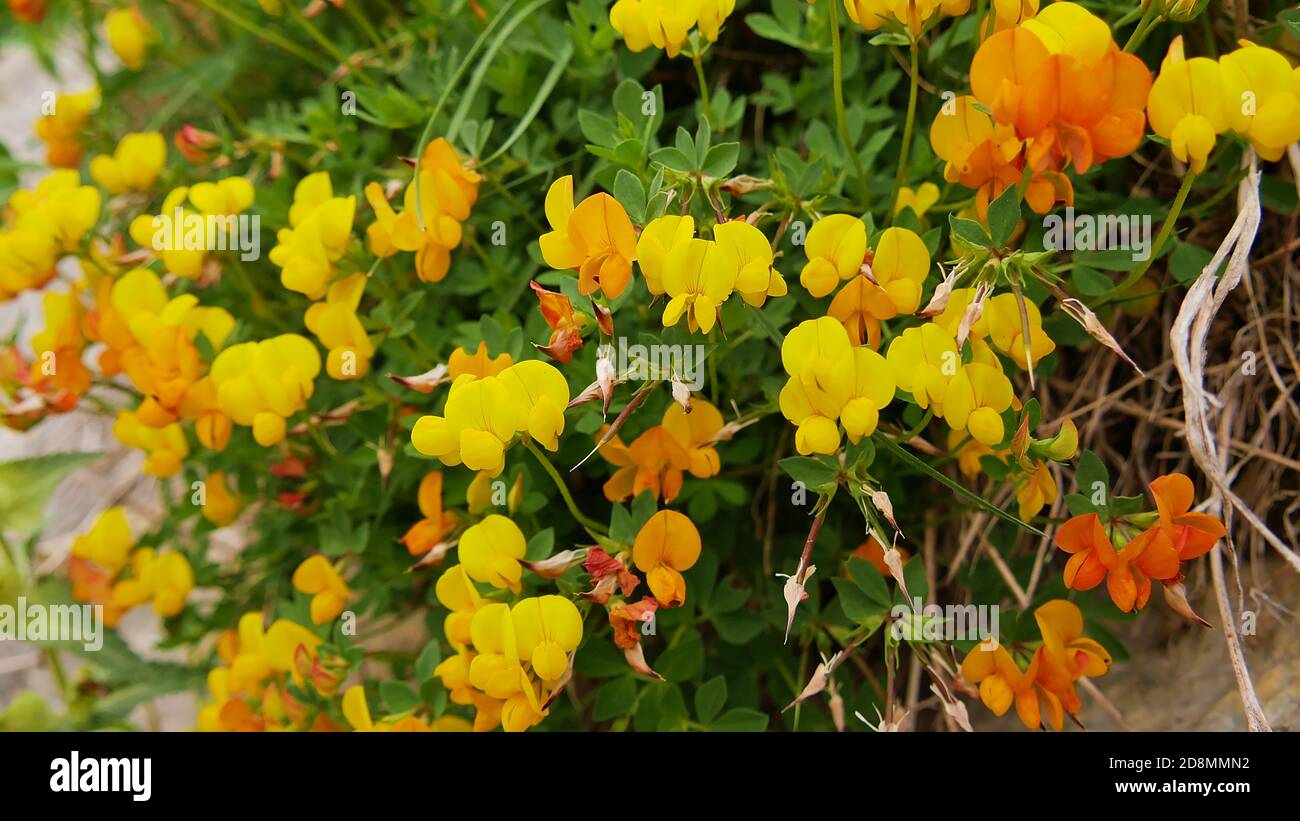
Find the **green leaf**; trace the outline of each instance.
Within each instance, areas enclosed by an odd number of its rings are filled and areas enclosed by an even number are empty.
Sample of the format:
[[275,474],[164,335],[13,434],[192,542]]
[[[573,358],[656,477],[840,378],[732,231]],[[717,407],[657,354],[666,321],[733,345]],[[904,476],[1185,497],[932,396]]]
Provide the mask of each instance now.
[[677,645],[663,652],[654,662],[654,667],[666,680],[677,683],[689,681],[699,674],[704,665],[704,651],[702,641],[698,633],[686,637]]
[[877,609],[876,613],[888,609],[891,603],[891,595],[884,578],[876,567],[858,556],[851,556],[848,561],[848,570],[855,584],[868,598]]
[[808,457],[796,456],[782,459],[779,463],[783,470],[795,480],[803,483],[806,487],[811,488],[819,487],[834,482],[839,472],[837,467],[833,467],[818,459]]
[[640,223],[644,221],[644,214],[647,196],[644,186],[638,177],[626,169],[620,169],[616,176],[613,189],[614,196],[624,207],[634,222]]
[[1085,265],[1076,264],[1071,273],[1071,282],[1076,292],[1083,296],[1101,296],[1113,289],[1115,284],[1110,278],[1103,273]]
[[425,646],[417,658],[415,672],[417,681],[423,682],[432,678],[434,670],[442,659],[440,643],[437,639],[432,639]]
[[699,687],[695,694],[695,702],[696,716],[700,722],[707,725],[716,718],[725,704],[728,692],[724,676],[719,675]]
[[389,712],[394,713],[400,713],[415,709],[421,705],[422,701],[414,688],[403,682],[392,680],[386,680],[379,683],[380,695]]
[[840,606],[847,618],[856,623],[861,623],[881,613],[884,608],[880,608],[864,591],[855,584],[856,578],[852,580],[841,577],[834,577],[830,580],[838,593]]
[[629,714],[635,704],[637,688],[635,680],[627,675],[610,681],[598,688],[592,714],[592,719],[599,722],[608,720]]
[[992,245],[992,241],[981,225],[975,221],[950,215],[949,222],[951,232],[954,238],[976,248],[986,248]]
[[770,720],[767,714],[748,708],[735,708],[725,713],[709,725],[712,731],[721,732],[762,732],[766,730]]
[[722,178],[728,176],[736,166],[738,159],[740,146],[738,142],[726,142],[714,146],[708,151],[701,169],[706,176]]
[[650,156],[651,161],[662,165],[674,171],[685,172],[692,170],[693,162],[688,155],[674,147],[664,147],[653,152]]
[[1001,248],[1009,240],[1021,218],[1022,210],[1020,192],[1018,186],[1008,186],[1005,191],[990,204],[988,210],[988,220],[994,246]]
[[26,535],[33,533],[42,527],[44,508],[51,494],[71,471],[102,456],[97,452],[63,452],[21,459],[0,463],[0,531],[11,531]]

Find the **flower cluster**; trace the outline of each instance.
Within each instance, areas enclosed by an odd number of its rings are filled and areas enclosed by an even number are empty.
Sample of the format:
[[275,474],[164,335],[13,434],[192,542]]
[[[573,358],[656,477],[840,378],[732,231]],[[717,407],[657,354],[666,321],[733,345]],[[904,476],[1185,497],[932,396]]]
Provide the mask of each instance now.
[[961,674],[966,681],[978,685],[981,702],[998,716],[1005,714],[1014,703],[1017,714],[1026,727],[1032,730],[1038,729],[1045,723],[1058,731],[1062,730],[1066,714],[1075,720],[1082,703],[1076,691],[1075,683],[1082,678],[1100,677],[1106,673],[1111,662],[1111,655],[1097,642],[1084,636],[1084,621],[1079,608],[1070,601],[1055,599],[1037,608],[1033,613],[1041,634],[1041,643],[1028,654],[1028,662],[1023,669],[1020,660],[1026,656],[994,642],[991,648],[982,644],[971,651],[961,663]]
[[676,57],[681,51],[692,29],[696,28],[709,43],[716,42],[722,26],[735,7],[735,0],[617,0],[610,9],[608,22],[621,35],[630,51],[640,52],[652,47],[665,50],[669,57]]
[[1194,489],[1191,480],[1183,474],[1175,473],[1159,477],[1147,485],[1157,507],[1154,513],[1114,517],[1105,522],[1096,511],[1074,516],[1058,528],[1055,537],[1056,545],[1071,556],[1063,573],[1067,588],[1088,591],[1105,581],[1110,598],[1122,612],[1143,609],[1150,596],[1153,578],[1171,589],[1182,582],[1182,563],[1208,553],[1227,533],[1221,521],[1208,514],[1193,511]]
[[154,611],[164,617],[174,616],[181,612],[194,586],[194,577],[188,559],[177,550],[157,551],[153,548],[136,546],[123,508],[111,507],[102,512],[88,531],[74,539],[68,571],[74,599],[84,603],[102,605],[105,625],[115,626],[125,611],[150,602]]
[[441,136],[426,147],[418,165],[418,186],[414,181],[406,186],[402,212],[393,209],[383,188],[375,181],[366,186],[365,195],[377,219],[366,230],[371,251],[382,259],[400,252],[416,252],[416,273],[423,282],[438,282],[445,278],[451,262],[451,252],[462,243],[462,227],[477,199],[481,176],[459,158],[454,148]]
[[442,416],[422,416],[411,432],[412,445],[423,454],[438,457],[447,467],[462,464],[473,470],[484,471],[495,477],[504,469],[506,448],[518,433],[525,433],[553,452],[564,429],[563,412],[569,401],[569,386],[562,373],[552,366],[537,359],[512,364],[494,375],[462,374],[452,383]]

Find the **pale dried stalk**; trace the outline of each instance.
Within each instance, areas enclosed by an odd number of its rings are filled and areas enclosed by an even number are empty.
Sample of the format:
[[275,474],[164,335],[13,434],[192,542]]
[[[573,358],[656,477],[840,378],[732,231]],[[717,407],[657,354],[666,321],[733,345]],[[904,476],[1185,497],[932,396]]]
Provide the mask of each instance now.
[[[1247,154],[1249,171],[1238,189],[1238,215],[1231,229],[1210,261],[1188,291],[1170,331],[1170,340],[1175,366],[1181,381],[1188,448],[1193,458],[1221,496],[1229,502],[1296,570],[1300,572],[1300,556],[1286,545],[1230,488],[1230,480],[1219,462],[1208,419],[1208,404],[1218,402],[1208,396],[1203,386],[1207,354],[1205,345],[1211,323],[1230,293],[1240,282],[1249,265],[1249,255],[1261,218],[1258,172],[1253,151]],[[1226,257],[1228,261],[1221,279],[1216,280],[1214,273]]]

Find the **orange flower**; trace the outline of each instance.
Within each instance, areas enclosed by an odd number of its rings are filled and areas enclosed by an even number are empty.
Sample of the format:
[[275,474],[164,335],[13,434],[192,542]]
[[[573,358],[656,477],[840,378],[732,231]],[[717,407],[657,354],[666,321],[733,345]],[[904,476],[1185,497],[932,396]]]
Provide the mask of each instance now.
[[1067,587],[1078,590],[1089,590],[1106,580],[1110,597],[1121,611],[1130,612],[1145,606],[1151,591],[1151,579],[1171,579],[1178,575],[1178,555],[1167,539],[1159,538],[1161,531],[1154,528],[1138,535],[1117,551],[1095,512],[1069,518],[1055,533],[1056,545],[1071,555],[1064,572],[1064,580]]
[[610,624],[613,629],[613,636],[616,646],[625,650],[636,647],[639,643],[642,635],[641,625],[650,620],[660,605],[653,597],[643,597],[640,602],[634,603],[620,602],[611,606],[608,612]]
[[582,331],[585,324],[583,315],[575,311],[569,298],[560,293],[547,290],[534,281],[529,284],[539,300],[541,313],[552,333],[546,346],[536,345],[538,349],[563,365],[571,362],[574,353],[583,346]]
[[[692,468],[693,460],[691,455],[665,426],[655,426],[645,431],[628,447],[617,436],[598,450],[605,459],[619,468],[603,487],[607,499],[616,502],[635,497],[645,490],[651,490],[654,496],[668,502],[675,498],[680,491],[683,478],[683,471]],[[598,442],[607,428],[603,427],[597,434]]]
[[697,399],[692,401],[692,411],[687,414],[682,405],[675,402],[668,407],[660,424],[687,453],[690,473],[697,478],[708,478],[717,474],[720,469],[720,458],[713,444],[714,437],[722,430],[724,423],[721,413],[710,403]]
[[696,564],[701,551],[701,540],[698,530],[688,517],[676,511],[662,510],[652,515],[636,536],[632,551],[634,565],[644,573],[651,591],[661,606],[671,607],[683,605],[686,595],[686,585],[681,573]]
[[961,675],[968,681],[979,686],[980,699],[990,711],[999,716],[1004,715],[1014,703],[1018,715],[1026,727],[1032,730],[1042,727],[1044,709],[1048,723],[1058,731],[1063,728],[1064,709],[1060,698],[1038,682],[1042,655],[1042,650],[1035,652],[1027,669],[1022,672],[1009,652],[999,644],[988,650],[982,643],[973,649],[961,663]]
[[431,471],[423,477],[418,489],[418,506],[425,518],[415,523],[405,534],[401,540],[413,557],[423,555],[444,541],[457,522],[457,517],[450,511],[443,510],[442,503],[443,474],[439,471]]
[[553,230],[540,238],[541,253],[547,264],[556,269],[577,269],[579,274],[579,292],[589,296],[599,289],[610,299],[618,297],[630,283],[632,263],[636,258],[637,237],[633,226],[623,206],[610,195],[602,192],[590,195],[575,207],[573,203],[573,177],[567,176],[555,180],[548,191],[545,202],[545,214]]
[[976,98],[990,111],[997,122],[1015,126],[1017,137],[1033,142],[1027,148],[1027,161],[1036,172],[1058,171],[1071,164],[1077,173],[1085,173],[1093,164],[1131,153],[1141,140],[1145,125],[1145,104],[1153,78],[1142,60],[1118,49],[1105,22],[1077,4],[1060,1],[1044,8],[1036,17],[989,37],[979,48],[971,64],[971,87]]
[[489,358],[486,341],[480,341],[475,353],[471,354],[459,347],[454,350],[448,360],[448,376],[452,381],[464,374],[471,374],[480,379],[496,375],[512,365],[513,361],[509,354],[503,353],[494,358]]
[[1187,561],[1203,555],[1211,550],[1220,538],[1226,536],[1226,529],[1220,520],[1208,514],[1190,511],[1194,498],[1194,490],[1191,480],[1184,474],[1174,473],[1158,477],[1148,485],[1159,512],[1160,531],[1170,542],[1180,561]]
[[1082,705],[1074,689],[1074,682],[1081,677],[1097,677],[1106,674],[1112,657],[1099,643],[1083,636],[1084,627],[1082,614],[1078,607],[1067,600],[1057,599],[1046,603],[1035,610],[1035,619],[1040,629],[1043,643],[1039,682],[1060,699],[1066,711],[1074,715]]

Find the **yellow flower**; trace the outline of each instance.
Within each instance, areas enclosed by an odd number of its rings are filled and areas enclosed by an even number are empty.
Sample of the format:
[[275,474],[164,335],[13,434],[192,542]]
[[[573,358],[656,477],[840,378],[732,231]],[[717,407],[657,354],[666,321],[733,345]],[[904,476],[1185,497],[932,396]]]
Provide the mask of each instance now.
[[[198,279],[201,274],[207,245],[206,225],[198,225],[186,231],[185,223],[193,212],[185,209],[184,203],[188,194],[188,187],[183,186],[170,191],[165,198],[158,215],[141,214],[131,221],[128,228],[129,235],[140,246],[151,251],[162,260],[165,268],[168,272],[187,279]],[[179,235],[183,242],[177,243],[172,240]],[[179,215],[180,225],[175,224]]]
[[918,235],[907,229],[892,227],[881,233],[875,252],[868,254],[862,273],[852,278],[832,301],[827,313],[841,322],[855,345],[866,341],[874,348],[879,342],[879,321],[914,312],[919,307],[922,285],[930,268],[930,255],[924,243]]
[[210,375],[215,385],[220,409],[238,424],[252,428],[255,440],[264,447],[281,442],[286,433],[286,418],[303,409],[314,390],[314,380],[321,368],[319,353],[306,338],[294,334],[284,334],[267,340],[238,344],[224,350],[214,360]]
[[1219,58],[1224,95],[1224,108],[1230,128],[1251,142],[1259,156],[1268,161],[1279,161],[1288,146],[1300,140],[1300,76],[1283,55],[1275,50],[1244,41],[1240,48]]
[[189,187],[188,194],[190,202],[204,214],[229,216],[239,214],[251,207],[255,198],[255,190],[252,184],[247,178],[240,176],[232,176],[213,182],[201,182]]
[[950,430],[947,442],[948,449],[954,451],[960,471],[966,478],[973,478],[981,473],[983,466],[980,460],[986,456],[991,456],[1002,462],[1006,462],[1006,453],[997,451],[988,446],[973,439],[963,430]]
[[[1032,301],[1024,300],[1025,316],[1029,331],[1029,360],[1027,363],[1024,336],[1026,322],[1022,321],[1019,301],[1014,293],[1003,293],[985,300],[979,319],[970,325],[969,334],[970,340],[985,340],[999,351],[1008,356],[1022,369],[1035,365],[1045,356],[1055,350],[1055,344],[1043,330],[1040,310]],[[934,321],[954,336],[974,294],[974,289],[965,288],[953,290],[943,313]]]
[[56,264],[63,254],[77,251],[88,232],[98,220],[102,197],[95,187],[81,185],[79,174],[74,170],[60,170],[50,174],[32,189],[19,189],[10,196],[5,215],[5,224],[0,229],[0,303],[25,290],[41,287],[54,276]]
[[937,14],[948,16],[960,16],[969,10],[969,0],[843,0],[850,18],[868,31],[875,31],[891,20],[901,24],[915,37],[921,33],[925,23]]
[[113,434],[124,445],[144,450],[148,453],[141,471],[146,475],[158,477],[172,476],[179,472],[182,462],[189,452],[186,438],[179,424],[173,423],[160,427],[155,427],[143,423],[135,412],[123,410],[118,413],[113,428]]
[[715,42],[726,19],[734,9],[735,0],[617,0],[609,11],[610,25],[622,36],[630,51],[640,52],[652,47],[665,50],[670,58],[679,54],[692,27],[698,25],[699,32],[710,42]]
[[1182,40],[1181,36],[1174,39],[1149,92],[1147,114],[1152,130],[1169,141],[1174,156],[1190,165],[1193,172],[1200,173],[1218,136],[1230,126],[1229,113],[1243,105],[1240,99],[1233,101],[1228,97],[1221,63],[1205,57],[1185,59]]
[[1046,462],[1039,462],[1032,470],[1017,482],[1016,491],[1020,518],[1027,521],[1038,514],[1045,506],[1054,502],[1057,497],[1058,489],[1050,470]]
[[119,142],[112,155],[98,155],[91,161],[90,172],[95,181],[111,193],[120,194],[129,191],[149,191],[166,162],[166,143],[161,132],[128,133]]
[[932,322],[906,330],[892,341],[887,353],[887,359],[899,388],[911,394],[915,403],[923,410],[933,407],[936,416],[943,416],[943,403],[951,377],[956,375],[961,362],[953,336],[938,324]]
[[157,40],[157,35],[138,9],[133,7],[112,9],[107,14],[104,22],[106,38],[112,50],[129,70],[138,71],[143,67],[145,55],[148,45]]
[[93,88],[85,92],[70,94],[57,94],[51,111],[37,120],[34,125],[34,133],[46,146],[46,161],[51,167],[73,169],[81,162],[82,150],[81,136],[90,115],[99,105],[99,88]]
[[532,672],[545,682],[553,682],[561,678],[567,669],[569,654],[576,649],[582,638],[583,628],[581,616],[577,608],[569,599],[556,595],[525,598],[517,603],[512,610],[518,652],[521,659],[532,664]]
[[76,537],[73,543],[71,551],[72,556],[88,560],[115,574],[126,566],[131,549],[134,543],[124,509],[117,505],[103,510],[96,519],[89,531]]
[[632,551],[633,564],[646,575],[647,583],[658,602],[665,607],[681,606],[686,599],[686,585],[681,573],[697,563],[701,550],[701,538],[693,522],[684,514],[671,510],[660,510],[649,518],[636,535]]
[[303,178],[295,188],[294,201],[289,211],[290,227],[279,230],[276,245],[269,254],[271,262],[281,268],[281,282],[287,288],[316,300],[324,296],[328,285],[334,274],[334,265],[343,255],[350,243],[356,203],[355,197],[337,197],[333,195],[332,183],[327,172],[316,172]]
[[879,410],[887,406],[894,396],[895,379],[886,360],[871,349],[852,346],[845,328],[832,317],[802,322],[787,335],[782,347],[782,362],[790,378],[781,392],[779,400],[783,415],[796,426],[796,449],[800,454],[832,453],[840,446],[839,422],[853,442],[874,432],[879,418]]
[[423,416],[412,430],[412,445],[423,454],[437,457],[447,466],[464,464],[472,470],[485,471],[494,478],[504,467],[504,449],[517,433],[526,432],[549,450],[558,449],[558,437],[564,427],[563,412],[569,401],[568,385],[562,374],[552,366],[539,360],[529,360],[512,365],[498,374],[480,379],[464,373],[452,384],[443,416]]
[[741,219],[719,223],[713,231],[718,248],[723,254],[735,258],[727,260],[727,264],[737,270],[734,287],[746,303],[755,307],[761,307],[768,297],[779,297],[787,294],[787,287],[783,278],[773,265],[774,258],[771,245],[765,235],[757,228]]
[[715,435],[723,428],[724,422],[721,413],[712,404],[695,398],[692,402],[692,411],[688,414],[681,405],[675,402],[669,405],[660,424],[688,454],[690,461],[689,471],[698,478],[706,478],[716,475],[720,470],[720,459],[713,442]]
[[675,248],[687,242],[694,236],[694,219],[688,215],[664,215],[653,220],[644,228],[637,242],[636,251],[636,258],[650,293],[654,295],[664,294],[663,277],[664,264],[670,252]]
[[464,374],[470,374],[480,379],[497,375],[514,364],[511,356],[504,352],[493,358],[488,356],[487,341],[480,341],[475,353],[471,354],[459,347],[452,352],[447,363],[448,375],[453,381]]
[[928,210],[938,202],[940,195],[940,190],[934,182],[925,182],[915,190],[910,187],[904,186],[900,188],[897,201],[895,205],[895,213],[899,213],[906,208],[910,208],[918,218],[923,217]]
[[218,527],[228,526],[236,519],[242,507],[240,500],[229,492],[224,471],[213,471],[207,477],[204,488],[204,503],[201,510],[203,517]]
[[469,683],[493,699],[502,701],[500,717],[503,728],[508,732],[523,731],[541,721],[545,714],[533,682],[523,668],[515,622],[511,608],[502,602],[485,605],[475,614],[472,625],[473,644],[477,653],[472,659],[469,669]]
[[483,604],[483,600],[467,573],[462,557],[462,564],[446,569],[435,584],[435,594],[439,602],[450,611],[444,622],[444,631],[448,641],[459,648],[471,644],[471,626],[474,615]]
[[367,279],[366,273],[357,273],[334,282],[329,286],[325,300],[312,305],[305,314],[304,323],[328,350],[326,370],[330,377],[337,380],[359,379],[368,373],[374,349],[356,313]]
[[689,329],[708,333],[716,322],[722,304],[729,296],[735,283],[736,269],[728,264],[717,243],[697,238],[693,238],[674,247],[664,261],[663,282],[664,288],[670,299],[664,309],[662,322],[665,327],[674,326],[685,314]]
[[497,514],[491,514],[465,531],[460,538],[458,552],[464,573],[473,580],[490,584],[497,589],[509,589],[516,593],[520,590],[522,567],[519,560],[524,557],[527,545],[523,533],[511,519]]
[[307,558],[298,566],[293,575],[292,582],[295,589],[312,596],[310,607],[310,613],[313,624],[319,625],[334,620],[343,610],[350,592],[347,585],[333,565],[323,555],[317,554]]
[[637,240],[633,226],[623,206],[611,196],[602,192],[590,195],[575,207],[573,203],[573,177],[565,176],[552,183],[545,199],[545,213],[552,230],[540,238],[539,242],[544,261],[554,269],[577,269],[579,274],[579,292],[588,296],[599,289],[610,299],[618,298],[630,281],[632,263],[636,257]]
[[943,405],[943,416],[953,430],[967,429],[975,440],[992,447],[1002,440],[1006,430],[1000,414],[1009,408],[1014,397],[1010,381],[994,366],[972,362],[962,366],[948,384]]
[[141,548],[132,555],[131,576],[116,583],[112,590],[113,605],[122,609],[128,609],[152,600],[154,611],[164,617],[176,616],[183,608],[186,600],[194,585],[193,573],[188,561],[183,554],[173,551],[158,554],[151,548]]
[[848,279],[858,273],[865,259],[868,244],[866,227],[860,219],[851,215],[836,214],[826,216],[816,222],[805,238],[805,252],[809,261],[801,271],[800,282],[811,295],[819,298],[830,294],[840,280]]

